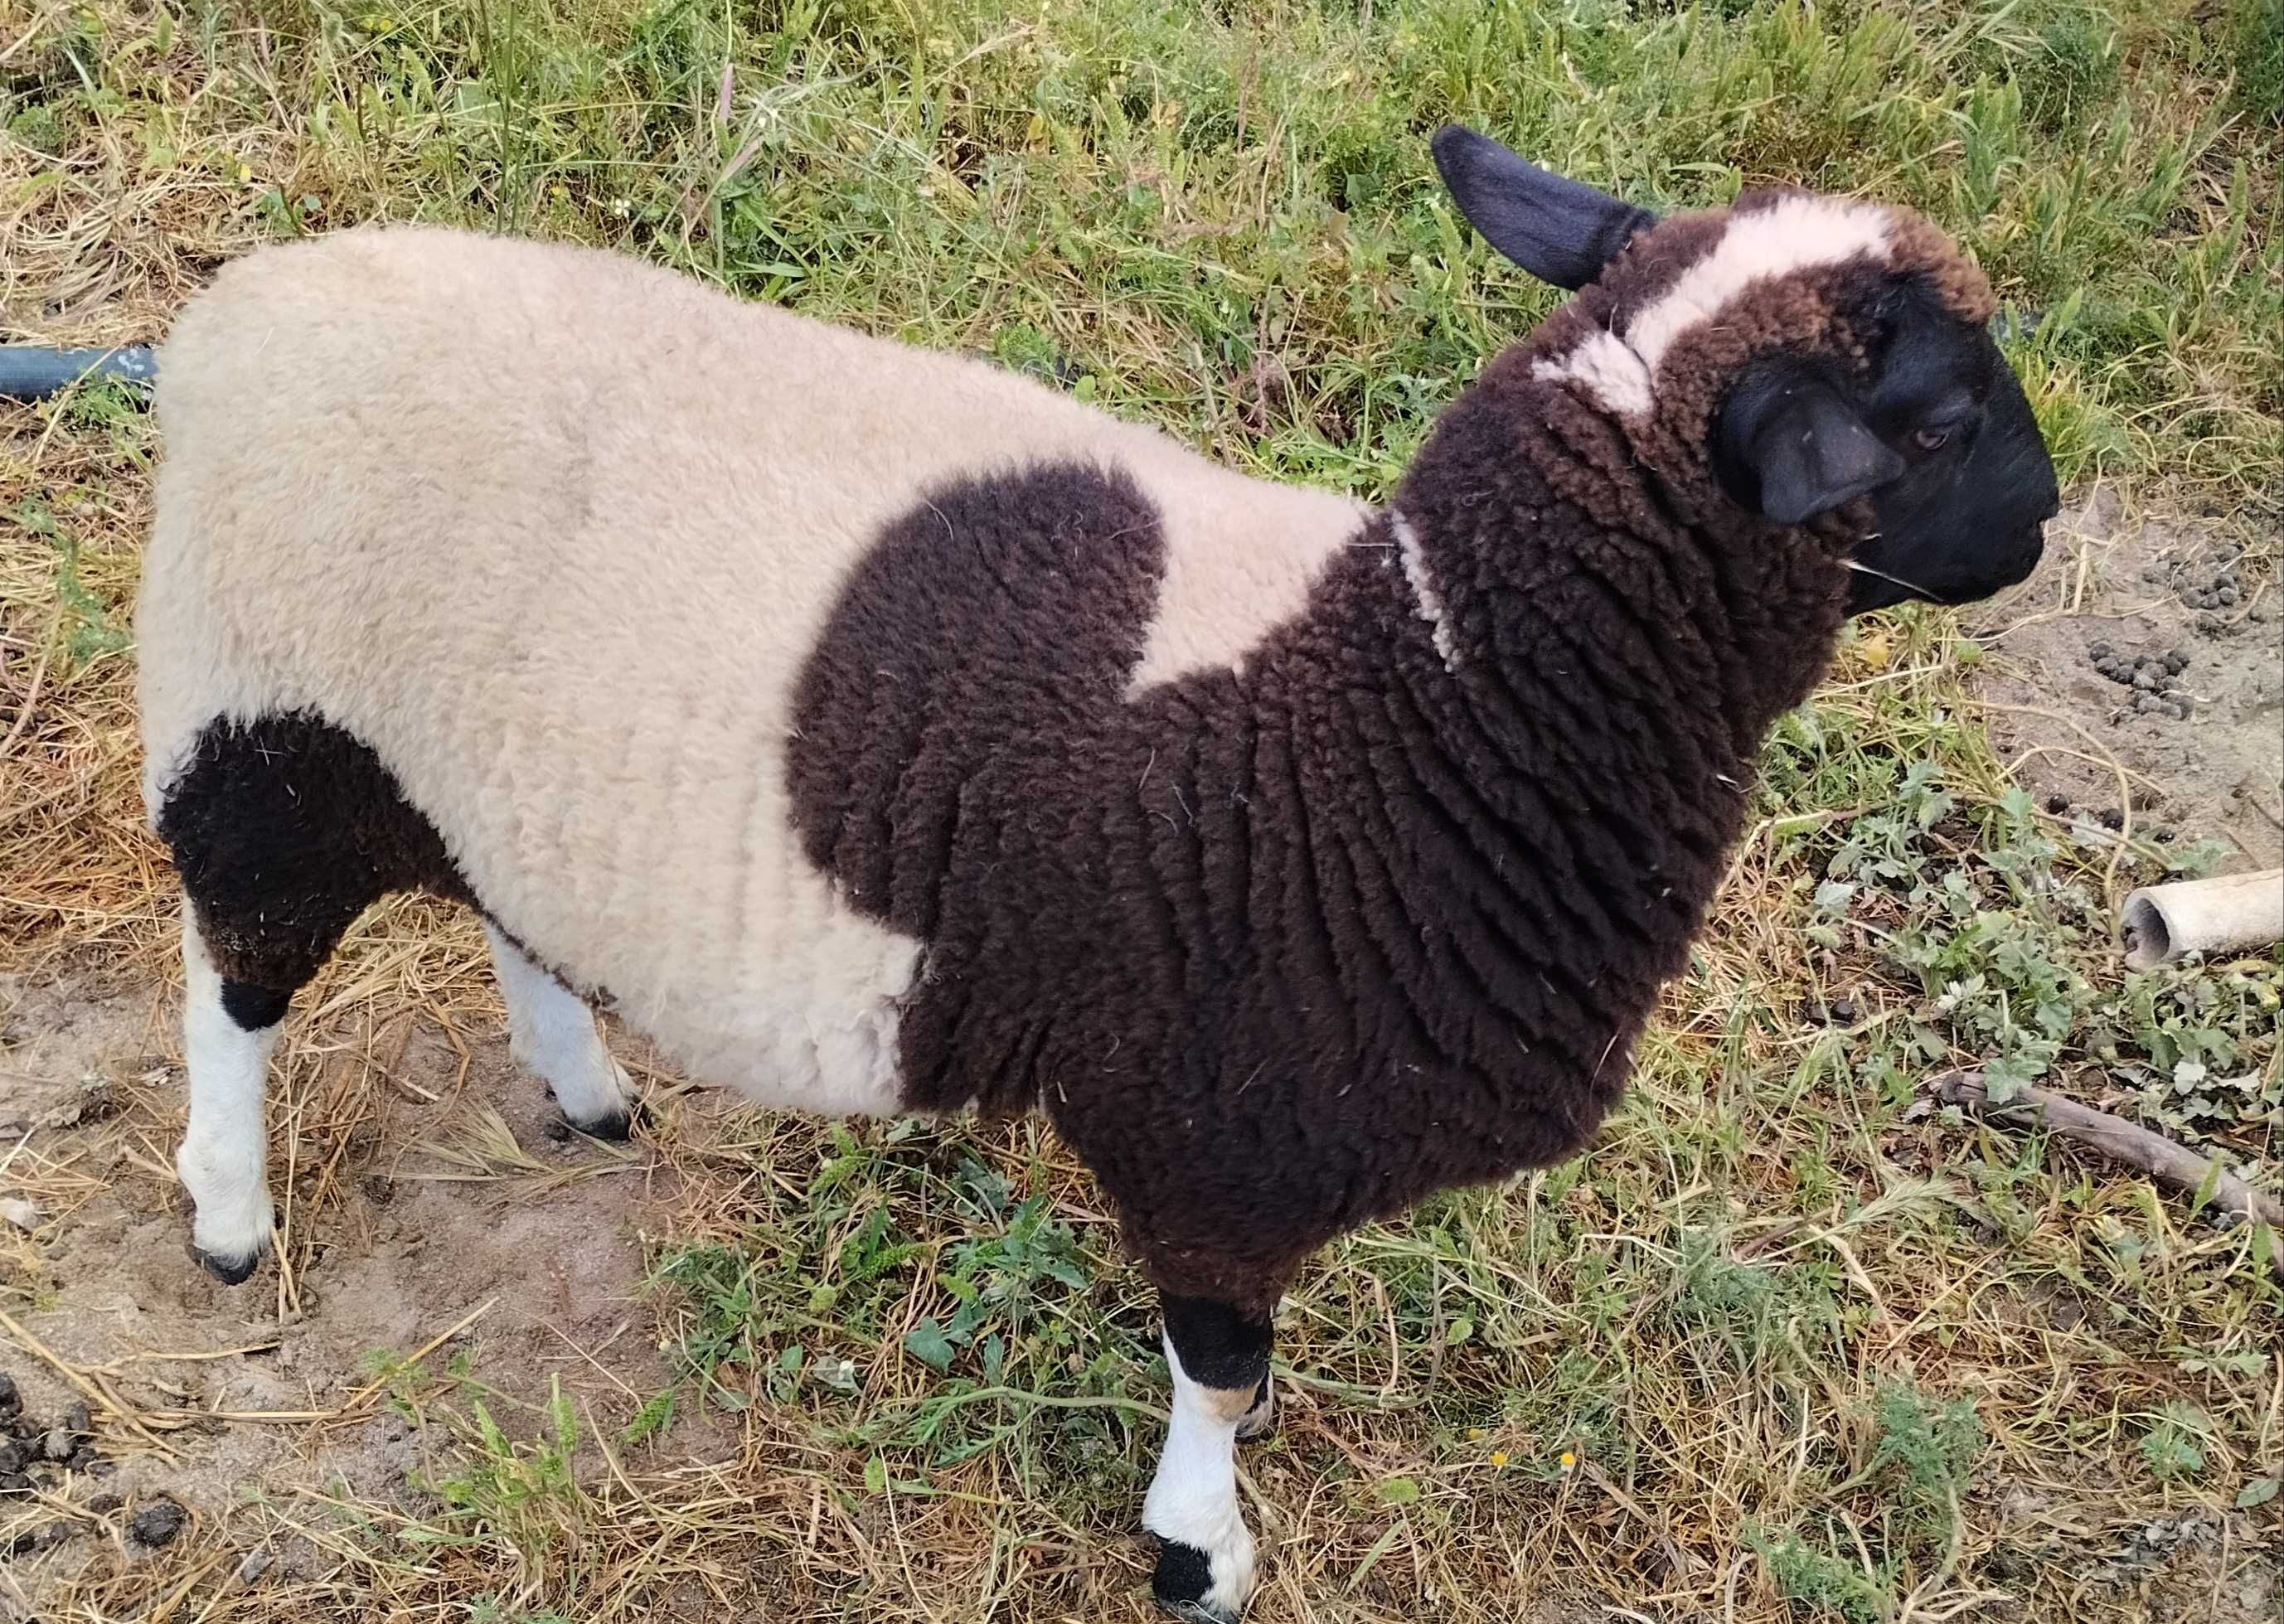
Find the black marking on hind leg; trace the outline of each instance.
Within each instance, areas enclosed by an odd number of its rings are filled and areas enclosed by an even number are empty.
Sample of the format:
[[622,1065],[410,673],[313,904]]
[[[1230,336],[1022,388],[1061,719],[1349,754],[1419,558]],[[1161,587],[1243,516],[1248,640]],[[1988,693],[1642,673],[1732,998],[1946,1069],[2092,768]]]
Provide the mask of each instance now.
[[224,980],[223,1002],[233,1020],[250,1028],[274,1024],[293,993],[317,973],[346,927],[367,907],[391,891],[419,887],[465,901],[470,895],[434,825],[406,800],[397,782],[371,747],[313,711],[268,714],[246,722],[217,718],[199,735],[186,767],[169,788],[158,819],[158,832],[170,847],[205,944]]
[[224,979],[219,998],[225,1011],[238,1027],[248,1031],[262,1031],[282,1021],[290,1005],[292,994],[256,986],[244,981]]

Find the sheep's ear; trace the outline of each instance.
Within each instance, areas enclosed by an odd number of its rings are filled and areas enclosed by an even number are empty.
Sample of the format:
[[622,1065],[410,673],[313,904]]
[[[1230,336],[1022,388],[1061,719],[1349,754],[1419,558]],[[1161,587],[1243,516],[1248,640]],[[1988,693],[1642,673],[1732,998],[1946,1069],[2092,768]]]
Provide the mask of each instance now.
[[1723,464],[1733,494],[1773,522],[1789,526],[1828,511],[1902,475],[1905,461],[1875,434],[1835,388],[1821,379],[1788,368],[1743,385],[1724,406],[1719,426]]
[[1594,280],[1635,234],[1656,223],[1654,214],[1533,165],[1497,141],[1461,124],[1442,127],[1430,140],[1435,165],[1460,212],[1495,248],[1526,271],[1552,285],[1574,291]]

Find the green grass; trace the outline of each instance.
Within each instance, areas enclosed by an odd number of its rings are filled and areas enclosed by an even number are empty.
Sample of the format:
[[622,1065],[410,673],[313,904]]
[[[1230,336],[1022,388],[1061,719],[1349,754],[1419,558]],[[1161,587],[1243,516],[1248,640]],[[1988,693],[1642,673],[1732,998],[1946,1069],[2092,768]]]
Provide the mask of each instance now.
[[[2018,347],[2066,476],[2156,465],[2196,480],[2243,481],[2278,458],[2280,288],[2274,36],[2258,4],[1685,5],[1506,0],[1208,8],[1134,0],[1018,7],[977,0],[720,6],[684,0],[423,7],[262,5],[262,51],[232,11],[82,9],[10,65],[27,193],[51,181],[49,215],[71,214],[75,199],[196,189],[198,232],[236,244],[384,217],[437,218],[621,244],[759,299],[1073,376],[1117,409],[1159,418],[1263,471],[1378,490],[1399,465],[1427,411],[1549,300],[1469,239],[1433,185],[1422,137],[1443,118],[1473,119],[1540,159],[1663,207],[1723,202],[1745,182],[1778,179],[1914,202],[1959,230],[2009,298],[2042,318]],[[92,168],[43,177],[38,155],[65,150]]]
[[[2284,66],[2273,0],[1672,4],[1612,0],[817,0],[192,5],[98,0],[0,26],[0,308],[42,336],[147,337],[218,261],[254,243],[387,217],[452,221],[620,246],[748,296],[1032,371],[1261,473],[1382,493],[1436,409],[1552,301],[1470,237],[1434,185],[1427,132],[1465,117],[1546,162],[1663,208],[1718,202],[1762,180],[1864,191],[1924,207],[1982,258],[2010,308],[2008,339],[2064,472],[2272,527],[2284,463]],[[1917,1085],[1951,1064],[2079,1091],[2203,1147],[2273,1167],[2284,1112],[2276,957],[2123,976],[2108,933],[2121,889],[2210,856],[2032,806],[2009,782],[1962,692],[1979,652],[1944,614],[1910,611],[1851,634],[1834,685],[1779,728],[1733,886],[1640,1056],[1634,1094],[1587,1157],[1506,1188],[1456,1193],[1333,1247],[1279,1314],[1287,1428],[1244,1457],[1270,1518],[1268,1618],[1848,1618],[2022,1617],[2129,1620],[2155,1577],[2120,1557],[2157,1520],[2210,1515],[2238,1562],[2278,1540],[2280,1293],[2257,1230],[2223,1231],[2138,1178],[1928,1106]],[[226,1616],[472,1617],[1005,1618],[1139,1617],[1140,1559],[1123,1543],[1154,1455],[1164,1378],[1149,1297],[1086,1183],[1044,1129],[708,1121],[676,1104],[658,1128],[683,1206],[648,1245],[656,1368],[612,1424],[386,1364],[400,1415],[443,1437],[430,1493],[321,1535],[339,1576]],[[147,893],[128,738],[127,612],[154,445],[109,391],[12,418],[0,449],[0,617],[20,647],[55,639],[49,692],[94,744],[66,889],[23,886],[34,935],[78,949],[130,936],[78,906],[94,875]],[[2186,1618],[2221,1591],[2196,1566],[2177,1582]]]

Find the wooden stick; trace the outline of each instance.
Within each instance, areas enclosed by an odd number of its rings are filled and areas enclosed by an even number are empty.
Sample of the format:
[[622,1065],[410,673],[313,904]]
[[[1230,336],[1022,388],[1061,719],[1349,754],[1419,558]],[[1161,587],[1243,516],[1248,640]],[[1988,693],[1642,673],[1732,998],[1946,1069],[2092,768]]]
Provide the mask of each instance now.
[[[2014,1098],[2003,1104],[1991,1101],[1984,1077],[1977,1072],[1953,1072],[1936,1078],[1931,1086],[1937,1098],[1988,1119],[2038,1125],[2112,1159],[2139,1169],[2161,1183],[2194,1194],[2208,1190],[2210,1202],[2240,1216],[2264,1222],[2284,1236],[2284,1201],[2261,1191],[2228,1171],[2220,1156],[2204,1157],[2162,1134],[2038,1088],[2023,1086]],[[2284,1256],[2278,1257],[2278,1269],[2284,1273]]]

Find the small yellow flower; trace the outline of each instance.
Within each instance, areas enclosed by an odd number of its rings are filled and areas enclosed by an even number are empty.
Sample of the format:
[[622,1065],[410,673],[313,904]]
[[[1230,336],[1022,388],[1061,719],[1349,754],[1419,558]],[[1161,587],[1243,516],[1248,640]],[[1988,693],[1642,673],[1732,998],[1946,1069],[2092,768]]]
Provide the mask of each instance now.
[[1493,1450],[1490,1456],[1490,1462],[1495,1467],[1503,1467],[1507,1464],[1509,1457],[1506,1450]]
[[1484,1431],[1482,1427],[1471,1426],[1467,1431],[1467,1436],[1470,1441],[1481,1441],[1485,1435]]
[[1575,1468],[1576,1462],[1575,1451],[1565,1449],[1560,1455],[1558,1458],[1560,1467],[1563,1472],[1568,1472]]

